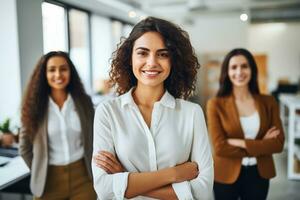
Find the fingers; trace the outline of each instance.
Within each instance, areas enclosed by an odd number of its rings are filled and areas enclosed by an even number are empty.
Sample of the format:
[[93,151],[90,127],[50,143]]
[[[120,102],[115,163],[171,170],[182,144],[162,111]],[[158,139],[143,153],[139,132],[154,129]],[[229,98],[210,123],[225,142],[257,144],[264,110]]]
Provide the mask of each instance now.
[[103,169],[107,172],[110,173],[114,173],[123,172],[124,170],[123,166],[121,164],[118,160],[112,153],[105,151],[100,151],[98,154],[94,155],[94,157],[93,158],[96,165],[97,166]]
[[93,156],[93,159],[97,167],[99,167],[106,171],[108,173],[113,173],[114,171],[114,163],[109,159],[105,156],[100,154],[98,154]]
[[270,135],[273,137],[271,138],[277,137],[280,133],[280,131],[279,130],[275,130],[277,131],[273,131]]
[[109,152],[105,151],[101,151],[100,153],[99,151],[100,155],[103,155],[109,159],[110,159],[110,161],[116,165],[119,165],[119,162],[114,155]]
[[270,134],[271,133],[277,129],[274,125],[273,127],[272,127],[267,131],[266,135]]
[[275,138],[280,134],[280,130],[275,127],[273,127],[269,129],[263,139],[268,139]]

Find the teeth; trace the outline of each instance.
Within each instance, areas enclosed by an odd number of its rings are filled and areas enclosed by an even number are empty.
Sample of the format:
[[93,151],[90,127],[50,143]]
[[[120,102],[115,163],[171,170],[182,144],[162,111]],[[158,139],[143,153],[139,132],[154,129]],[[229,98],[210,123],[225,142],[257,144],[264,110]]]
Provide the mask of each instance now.
[[55,81],[55,83],[59,84],[63,82],[62,80],[59,80]]
[[154,75],[159,74],[159,72],[153,71],[144,71],[144,73],[150,75]]

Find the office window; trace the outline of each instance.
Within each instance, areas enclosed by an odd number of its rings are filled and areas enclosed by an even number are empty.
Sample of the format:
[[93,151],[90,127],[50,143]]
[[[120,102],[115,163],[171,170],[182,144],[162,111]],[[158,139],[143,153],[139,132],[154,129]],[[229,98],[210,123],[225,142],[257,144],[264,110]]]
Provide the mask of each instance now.
[[110,59],[113,51],[112,41],[112,37],[111,20],[107,18],[95,15],[92,15],[91,18],[92,43],[92,56],[93,60],[92,61],[93,89],[93,93],[98,93],[102,94],[107,93],[106,82],[109,78],[110,63]]
[[117,44],[121,43],[120,42],[120,40],[123,34],[123,25],[120,21],[114,20],[113,20],[111,25],[112,25],[112,41],[113,50],[116,50],[117,48]]
[[113,20],[107,17],[91,14],[87,11],[75,8],[69,5],[66,5],[62,3],[55,3],[42,2],[44,45],[44,53],[54,50],[60,50],[68,52],[81,78],[85,88],[89,94],[102,93],[102,94],[107,92],[107,80],[109,79],[110,61],[112,53],[116,50],[122,36],[128,37],[129,34],[132,29],[132,25],[127,24],[117,20]]
[[66,12],[64,8],[60,6],[45,2],[43,2],[42,5],[42,9],[43,31],[43,37],[44,53],[46,53],[53,50],[57,50],[66,51],[68,50],[66,18],[65,19]]
[[70,56],[76,67],[84,84],[86,90],[89,94],[91,91],[91,82],[90,57],[89,30],[89,17],[86,12],[74,9],[70,9],[69,14],[69,28],[70,34],[69,32],[70,42],[70,51],[69,49]]

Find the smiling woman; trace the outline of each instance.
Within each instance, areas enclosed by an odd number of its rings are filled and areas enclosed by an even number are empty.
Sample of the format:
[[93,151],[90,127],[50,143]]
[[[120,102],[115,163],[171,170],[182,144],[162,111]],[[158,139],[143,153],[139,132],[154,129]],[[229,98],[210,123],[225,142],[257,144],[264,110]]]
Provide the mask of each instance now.
[[204,115],[199,105],[183,100],[189,96],[195,88],[195,79],[199,64],[192,47],[187,33],[174,24],[158,18],[149,17],[136,25],[126,40],[122,42],[117,50],[113,55],[112,66],[110,74],[112,84],[116,86],[120,97],[101,103],[97,108],[94,121],[94,161],[92,165],[94,181],[94,187],[100,199],[123,199],[127,198],[142,199],[208,199],[212,191],[213,173],[213,165],[209,145]]
[[[53,57],[52,57],[48,60],[46,68],[46,73],[47,81],[51,89],[52,96],[53,95],[60,91],[64,91],[70,81],[70,68],[65,58],[60,56],[55,56]],[[62,93],[66,94],[65,92]]]
[[267,199],[269,184],[269,179],[273,178],[276,174],[272,154],[282,152],[284,141],[284,135],[280,118],[278,106],[274,98],[270,96],[260,94],[257,77],[257,67],[253,56],[247,49],[234,49],[226,55],[221,68],[220,85],[217,96],[208,101],[207,108],[207,113],[209,132],[211,136],[214,149],[215,173],[214,193],[216,200],[229,199],[235,200],[240,199],[253,199],[262,200]]
[[135,41],[133,48],[132,59],[133,72],[138,81],[139,85],[145,87],[159,87],[163,88],[164,80],[166,80],[170,73],[171,69],[171,62],[169,56],[168,50],[165,46],[162,36],[156,32],[147,32]]
[[[35,68],[24,97],[22,108],[22,128],[20,136],[20,153],[26,163],[31,171],[30,187],[35,199],[96,199],[96,195],[92,186],[90,165],[92,154],[91,150],[92,134],[92,124],[94,112],[92,103],[90,98],[86,93],[74,65],[66,52],[54,51],[46,54],[40,58]],[[72,179],[77,181],[70,181]]]

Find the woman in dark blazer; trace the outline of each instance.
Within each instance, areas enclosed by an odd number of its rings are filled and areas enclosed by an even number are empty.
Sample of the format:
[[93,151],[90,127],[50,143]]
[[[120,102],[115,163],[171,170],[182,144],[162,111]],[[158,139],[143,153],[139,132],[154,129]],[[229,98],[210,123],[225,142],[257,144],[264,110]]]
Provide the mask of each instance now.
[[31,177],[30,186],[35,199],[96,199],[96,194],[93,189],[92,183],[91,166],[90,166],[92,154],[92,132],[94,111],[92,102],[90,98],[86,93],[73,63],[65,52],[54,51],[48,53],[40,58],[35,68],[23,100],[21,119],[22,123],[22,128],[20,140],[20,153],[26,163],[31,171]]
[[221,70],[220,85],[217,96],[209,100],[207,106],[208,128],[210,133],[214,150],[215,173],[214,194],[216,200],[221,199],[254,199],[258,200],[267,198],[269,183],[269,179],[275,177],[276,173],[272,154],[282,152],[284,141],[284,135],[280,118],[278,106],[274,98],[270,96],[260,94],[258,86],[257,73],[257,67],[254,59],[250,52],[245,49],[235,49],[228,53],[223,62]]

